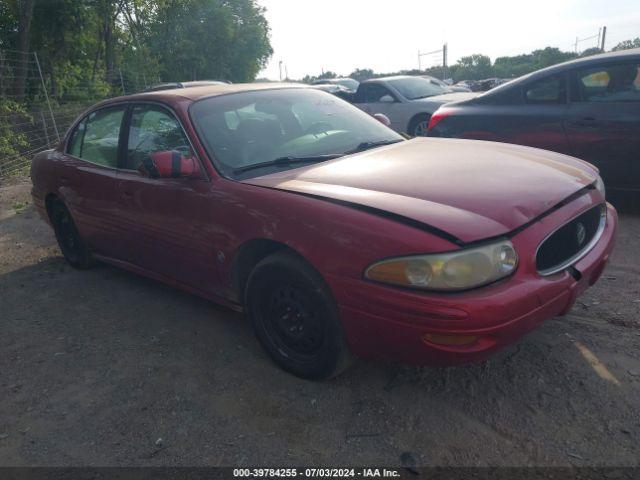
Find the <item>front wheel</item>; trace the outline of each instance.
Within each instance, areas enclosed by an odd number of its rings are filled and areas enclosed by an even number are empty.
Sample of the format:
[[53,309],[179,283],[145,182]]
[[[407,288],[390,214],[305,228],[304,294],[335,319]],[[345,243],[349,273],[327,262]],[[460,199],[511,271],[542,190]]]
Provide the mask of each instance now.
[[66,206],[60,200],[54,200],[50,208],[50,217],[58,244],[63,255],[69,264],[73,267],[79,269],[87,269],[93,266],[95,262],[88,247],[79,232]]
[[283,369],[299,377],[316,380],[334,377],[348,367],[352,358],[345,339],[335,302],[328,287],[320,275],[302,259],[290,253],[276,253],[261,261],[250,275],[245,296],[246,311],[252,322],[257,338],[270,357]]
[[431,116],[428,114],[421,114],[415,116],[411,121],[408,127],[408,132],[411,136],[416,137],[420,136],[422,137],[426,137],[428,133],[428,127]]

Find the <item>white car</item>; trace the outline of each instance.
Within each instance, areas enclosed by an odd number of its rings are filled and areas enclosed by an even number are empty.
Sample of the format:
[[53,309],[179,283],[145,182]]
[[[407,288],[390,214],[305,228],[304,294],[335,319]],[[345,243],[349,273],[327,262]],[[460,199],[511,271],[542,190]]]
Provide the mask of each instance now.
[[430,117],[439,107],[446,103],[465,100],[475,97],[479,93],[452,93],[441,87],[421,77],[405,76],[394,76],[368,80],[361,83],[354,97],[353,104],[371,115],[379,113],[388,117],[391,123],[390,127],[401,133],[407,133],[413,136],[426,136]]

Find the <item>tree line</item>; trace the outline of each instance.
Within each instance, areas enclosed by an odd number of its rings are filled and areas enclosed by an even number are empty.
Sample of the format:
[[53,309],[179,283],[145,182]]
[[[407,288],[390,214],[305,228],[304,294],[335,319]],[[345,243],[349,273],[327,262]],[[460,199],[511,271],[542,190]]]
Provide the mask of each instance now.
[[[455,82],[463,80],[480,80],[494,77],[510,79],[581,56],[587,56],[603,52],[597,48],[588,49],[580,53],[562,51],[553,47],[546,47],[527,54],[497,57],[493,63],[488,55],[476,54],[462,57],[453,65],[444,68],[440,66],[434,66],[424,70],[412,69],[388,73],[380,73],[368,68],[356,69],[347,76],[360,81],[372,78],[402,74],[405,75],[413,75],[426,74],[442,79],[451,79]],[[614,47],[612,51],[634,48],[640,48],[640,37],[634,39],[621,42]],[[317,79],[334,78],[340,76],[331,70],[317,76],[307,75],[301,80],[306,83],[310,83]]]
[[36,52],[49,94],[55,99],[96,98],[112,93],[127,93],[161,81],[183,81],[203,79],[222,79],[235,82],[252,81],[271,56],[272,50],[269,39],[269,27],[262,8],[253,0],[3,0],[0,4],[0,95],[20,101],[41,92],[34,57],[26,52]]

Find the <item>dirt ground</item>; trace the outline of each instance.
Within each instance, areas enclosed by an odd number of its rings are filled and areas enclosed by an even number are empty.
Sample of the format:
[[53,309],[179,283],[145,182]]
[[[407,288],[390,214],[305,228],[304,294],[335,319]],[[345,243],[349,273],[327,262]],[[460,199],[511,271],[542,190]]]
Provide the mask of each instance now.
[[83,273],[65,265],[48,226],[40,220],[30,203],[29,184],[22,181],[0,188],[0,465],[97,466],[146,465],[243,465],[280,467],[290,465],[400,465],[408,459],[420,465],[492,466],[555,465],[621,466],[640,465],[640,217],[622,216],[619,241],[612,260],[599,283],[584,294],[568,316],[552,319],[521,341],[483,364],[449,369],[432,369],[361,361],[336,380],[320,383],[303,381],[284,373],[267,360],[244,317],[209,302],[106,265]]

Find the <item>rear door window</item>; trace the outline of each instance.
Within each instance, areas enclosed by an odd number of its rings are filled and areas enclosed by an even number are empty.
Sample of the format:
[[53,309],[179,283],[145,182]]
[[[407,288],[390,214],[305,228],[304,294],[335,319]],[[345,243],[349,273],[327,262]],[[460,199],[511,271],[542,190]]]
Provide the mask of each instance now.
[[604,65],[576,71],[578,96],[577,101],[582,102],[640,102],[640,62],[629,62],[627,63]]
[[72,135],[67,152],[71,155],[95,164],[113,168],[117,168],[119,137],[126,106],[109,107],[92,112],[78,125]]

